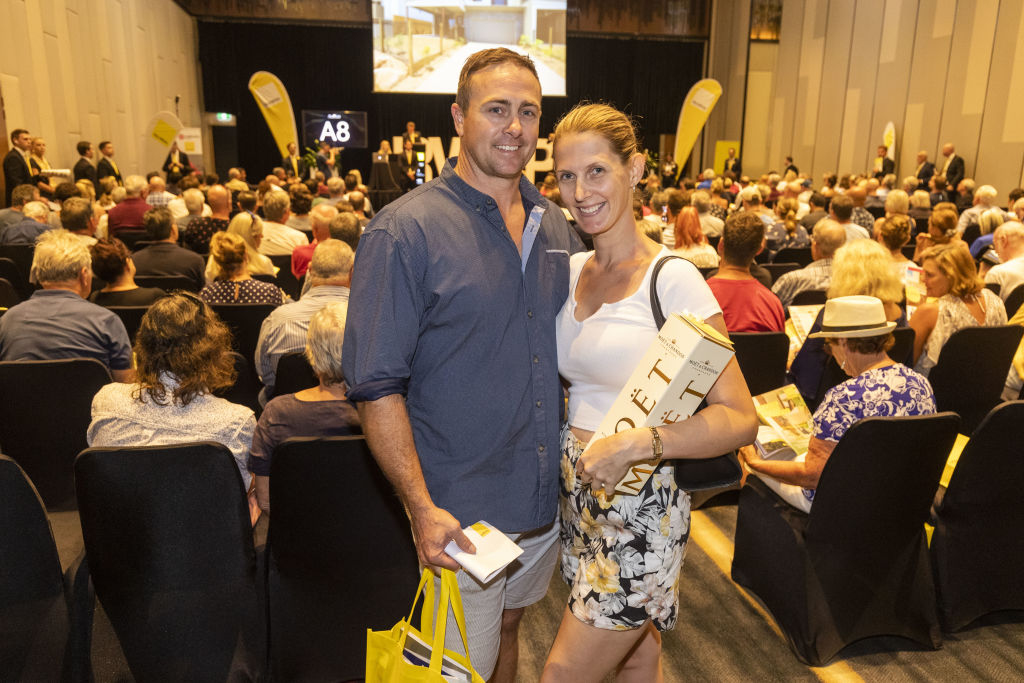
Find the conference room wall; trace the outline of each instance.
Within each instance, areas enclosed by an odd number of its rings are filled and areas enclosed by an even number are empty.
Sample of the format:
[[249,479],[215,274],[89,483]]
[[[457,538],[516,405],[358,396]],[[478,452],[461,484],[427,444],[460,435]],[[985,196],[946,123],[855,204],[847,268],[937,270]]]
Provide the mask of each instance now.
[[201,107],[194,20],[171,0],[3,0],[0,4],[0,24],[8,27],[0,46],[0,81],[7,129],[24,128],[47,141],[47,157],[54,168],[71,168],[78,159],[75,144],[84,138],[96,143],[107,138],[115,142],[116,160],[123,174],[149,172],[140,163],[146,125],[159,109],[174,111],[174,96],[180,96],[180,120],[199,126]]
[[[247,169],[250,182],[280,163],[277,150],[246,84],[254,71],[266,70],[278,75],[288,90],[299,125],[303,109],[347,109],[367,112],[368,149],[346,149],[342,155],[343,168],[359,168],[366,180],[379,141],[402,133],[406,120],[413,119],[425,136],[441,136],[446,151],[455,132],[450,113],[453,95],[373,93],[371,72],[372,34],[370,28],[198,21],[199,53],[203,71],[204,100],[208,110],[236,113],[240,164]],[[660,133],[674,133],[680,105],[690,87],[702,77],[704,41],[641,40],[576,35],[568,37],[567,97],[544,97],[542,103],[541,136],[546,136],[569,108],[581,100],[612,102],[635,116],[647,147],[657,150]]]
[[[966,163],[967,175],[995,185],[1004,199],[1009,190],[1021,184],[1024,167],[1024,63],[1024,0],[845,0],[784,0],[781,30],[770,101],[762,109],[764,120],[747,117],[743,127],[764,126],[769,131],[770,149],[764,158],[744,153],[744,170],[751,175],[782,167],[782,158],[791,152],[800,169],[811,174],[817,185],[825,171],[854,172],[870,170],[887,121],[894,121],[897,135],[897,173],[900,178],[916,172],[915,154],[923,148],[941,169],[941,144],[952,141]],[[735,28],[735,40],[746,37],[746,26]]]

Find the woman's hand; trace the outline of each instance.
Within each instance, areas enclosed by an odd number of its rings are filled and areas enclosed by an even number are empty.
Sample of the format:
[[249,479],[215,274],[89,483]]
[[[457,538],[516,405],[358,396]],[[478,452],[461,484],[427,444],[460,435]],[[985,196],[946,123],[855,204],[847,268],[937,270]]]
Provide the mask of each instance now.
[[576,469],[577,475],[583,483],[590,484],[592,491],[596,494],[602,487],[609,496],[614,495],[614,488],[626,473],[629,467],[634,463],[653,458],[652,437],[649,429],[630,429],[598,440],[588,447],[577,463]]

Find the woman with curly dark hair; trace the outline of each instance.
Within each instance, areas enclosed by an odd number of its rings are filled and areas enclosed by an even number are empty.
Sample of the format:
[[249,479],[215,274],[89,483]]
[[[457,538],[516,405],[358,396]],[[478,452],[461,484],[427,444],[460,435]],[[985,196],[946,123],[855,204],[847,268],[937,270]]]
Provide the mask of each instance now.
[[102,238],[90,247],[93,273],[98,278],[108,284],[100,290],[92,293],[88,299],[92,302],[106,307],[115,306],[147,306],[167,294],[161,288],[137,286],[134,279],[136,269],[129,250],[122,241],[116,238]]
[[92,420],[86,435],[90,446],[110,447],[163,445],[199,441],[215,441],[223,444],[233,453],[247,491],[252,483],[246,466],[256,421],[252,410],[212,395],[213,391],[231,386],[236,378],[230,350],[230,331],[204,301],[189,293],[178,293],[156,301],[142,318],[134,346],[138,375],[134,384],[111,383],[102,388],[92,400]]

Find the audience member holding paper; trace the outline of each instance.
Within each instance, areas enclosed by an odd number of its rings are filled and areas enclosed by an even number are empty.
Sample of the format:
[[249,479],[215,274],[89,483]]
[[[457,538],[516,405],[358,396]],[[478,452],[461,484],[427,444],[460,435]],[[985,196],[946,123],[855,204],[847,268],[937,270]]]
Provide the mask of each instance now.
[[810,512],[816,487],[826,462],[845,432],[860,419],[876,416],[900,416],[930,414],[936,411],[935,399],[931,387],[925,378],[902,364],[892,361],[886,353],[893,343],[892,331],[897,324],[888,321],[882,300],[869,296],[846,296],[831,299],[826,303],[821,331],[813,333],[809,337],[824,339],[840,366],[852,378],[829,390],[813,416],[813,431],[807,450],[792,460],[764,459],[755,448],[748,446],[740,449],[740,456],[747,469],[755,474],[792,506],[805,512]]
[[[707,396],[708,407],[693,417],[657,428],[625,429],[583,450],[657,334],[650,303],[649,284],[654,265],[669,250],[647,239],[632,220],[632,191],[644,174],[644,160],[629,118],[607,105],[586,105],[575,108],[559,123],[554,136],[555,170],[562,196],[581,230],[593,237],[595,252],[575,254],[570,261],[570,293],[557,319],[559,372],[569,383],[569,426],[562,434],[561,570],[572,591],[544,672],[543,681],[599,680],[618,666],[634,680],[657,680],[660,669],[660,630],[672,628],[677,618],[677,582],[688,531],[689,495],[676,487],[672,459],[713,457],[752,441],[758,427],[752,401],[736,363],[729,364]],[[723,316],[710,290],[693,264],[674,258],[659,273],[656,291],[665,314],[687,311],[725,335]],[[638,495],[612,493],[631,465],[654,457],[664,458]]]

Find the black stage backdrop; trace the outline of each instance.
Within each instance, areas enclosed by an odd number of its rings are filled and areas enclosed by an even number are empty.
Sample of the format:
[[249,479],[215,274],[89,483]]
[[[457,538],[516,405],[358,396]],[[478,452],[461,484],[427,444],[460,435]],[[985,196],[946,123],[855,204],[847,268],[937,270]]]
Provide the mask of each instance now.
[[[199,21],[199,49],[206,111],[234,113],[237,117],[238,163],[249,171],[249,181],[257,181],[281,162],[272,137],[246,84],[254,71],[265,70],[276,74],[287,87],[300,128],[302,109],[344,109],[368,112],[368,150],[346,149],[342,156],[343,168],[360,168],[364,178],[369,178],[370,160],[380,141],[404,132],[406,120],[414,120],[425,135],[442,137],[446,146],[455,133],[450,114],[452,95],[373,94],[371,29]],[[675,133],[679,109],[689,88],[702,77],[704,41],[674,41],[570,36],[567,40],[568,62],[567,97],[545,97],[542,102],[541,136],[546,136],[565,112],[578,101],[602,101],[616,105],[636,118],[641,136],[648,136],[646,147],[657,149],[657,135]]]

